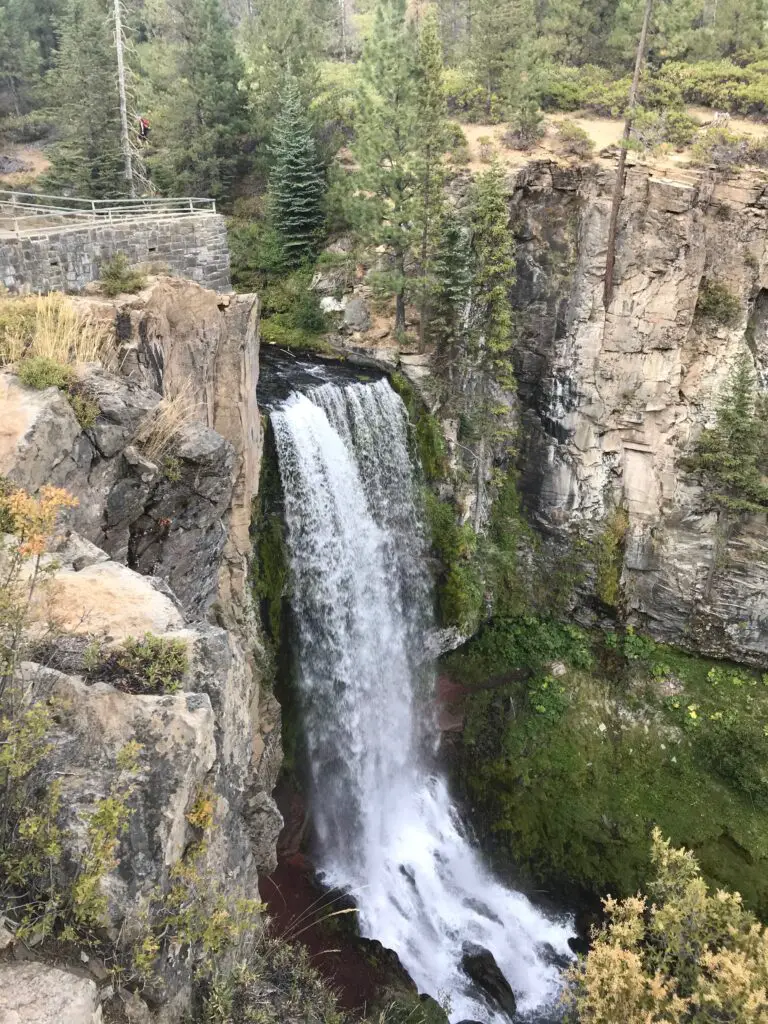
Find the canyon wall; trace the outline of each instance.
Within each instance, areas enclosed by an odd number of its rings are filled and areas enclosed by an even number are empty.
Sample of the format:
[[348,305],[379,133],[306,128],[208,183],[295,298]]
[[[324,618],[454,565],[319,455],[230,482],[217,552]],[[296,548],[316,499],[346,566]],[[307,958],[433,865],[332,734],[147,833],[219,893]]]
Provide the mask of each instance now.
[[[680,468],[680,460],[705,424],[712,423],[719,393],[740,352],[748,350],[763,382],[768,372],[768,188],[762,180],[674,170],[668,179],[642,165],[629,168],[618,233],[615,289],[607,312],[602,305],[612,173],[608,167],[533,163],[510,180],[511,226],[518,239],[518,264],[514,298],[522,329],[517,351],[523,431],[523,488],[528,511],[543,535],[556,539],[575,529],[598,530],[616,508],[625,507],[629,517],[621,579],[629,620],[658,638],[716,655],[763,664],[768,656],[768,534],[764,516],[744,516],[726,525],[696,482]],[[695,312],[704,282],[720,283],[740,301],[741,314],[731,327]]]

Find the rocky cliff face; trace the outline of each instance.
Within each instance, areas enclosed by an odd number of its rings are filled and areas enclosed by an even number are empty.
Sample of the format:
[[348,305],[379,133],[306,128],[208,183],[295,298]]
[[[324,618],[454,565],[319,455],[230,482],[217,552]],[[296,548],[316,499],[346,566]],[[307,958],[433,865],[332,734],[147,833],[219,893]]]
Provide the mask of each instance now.
[[[631,622],[663,640],[713,654],[761,664],[768,660],[768,532],[763,516],[726,523],[679,461],[704,426],[713,422],[719,392],[740,353],[748,350],[763,383],[768,377],[768,189],[763,181],[746,175],[730,177],[680,168],[670,180],[641,165],[629,166],[619,228],[614,293],[608,311],[602,305],[613,169],[609,161],[582,164],[535,161],[512,173],[508,179],[510,228],[517,240],[517,273],[511,290],[518,321],[516,352],[521,481],[527,514],[559,560],[575,538],[596,537],[617,508],[626,510],[629,522],[620,569],[622,602]],[[370,290],[364,282],[337,306],[345,312],[335,343],[351,355],[401,369],[443,419],[443,429],[457,464],[464,460],[454,495],[466,518],[478,524],[487,517],[486,484],[458,445],[459,420],[445,418],[445,382],[435,388],[435,377],[446,373],[430,353],[399,347],[386,319],[347,315]],[[697,300],[706,281],[723,285],[740,302],[739,320],[727,327],[696,315]],[[322,295],[344,286],[337,274],[320,275],[314,285]],[[451,189],[460,207],[466,201],[467,175],[460,175]],[[510,395],[498,394],[498,404],[511,406]],[[466,375],[459,386],[472,390]]]
[[[621,578],[630,619],[660,639],[740,660],[764,662],[768,654],[768,537],[764,517],[748,517],[728,531],[698,486],[680,470],[679,459],[713,414],[719,391],[740,352],[748,348],[763,380],[768,369],[767,305],[768,285],[768,191],[761,181],[680,172],[674,181],[655,177],[651,170],[638,166],[629,169],[618,237],[615,293],[606,313],[602,298],[612,177],[609,170],[594,166],[565,168],[542,162],[525,167],[510,184],[512,225],[520,241],[515,301],[523,326],[518,363],[525,441],[523,481],[529,511],[545,534],[558,538],[574,527],[598,528],[614,508],[625,506],[630,519]],[[697,299],[706,280],[721,282],[741,303],[740,319],[726,328],[696,315]]]
[[[51,553],[53,575],[32,608],[33,627],[40,635],[39,663],[25,666],[30,679],[62,699],[52,765],[61,769],[66,831],[75,845],[84,840],[83,824],[96,801],[108,795],[119,772],[117,755],[131,740],[142,744],[140,769],[131,798],[130,827],[121,842],[119,870],[107,878],[111,934],[130,935],[153,893],[161,890],[196,836],[188,815],[201,792],[210,793],[212,813],[205,868],[210,884],[257,898],[257,873],[274,869],[276,838],[283,822],[271,797],[281,760],[279,707],[262,682],[260,637],[247,588],[250,508],[257,488],[262,433],[255,395],[258,366],[258,304],[254,296],[222,296],[186,282],[160,279],[139,296],[113,303],[92,302],[91,312],[117,324],[120,374],[94,368],[82,372],[78,387],[96,407],[95,419],[84,429],[62,391],[31,391],[9,372],[0,375],[0,475],[33,493],[48,482],[65,488],[79,499]],[[126,693],[87,663],[94,639],[108,652],[127,637],[147,634],[183,642],[190,657],[179,693],[149,694]],[[137,438],[140,425],[164,397],[183,389],[194,409],[161,457],[150,457]],[[178,964],[168,967],[158,1002],[172,1001],[164,1019],[176,1020],[184,1009],[189,974]]]

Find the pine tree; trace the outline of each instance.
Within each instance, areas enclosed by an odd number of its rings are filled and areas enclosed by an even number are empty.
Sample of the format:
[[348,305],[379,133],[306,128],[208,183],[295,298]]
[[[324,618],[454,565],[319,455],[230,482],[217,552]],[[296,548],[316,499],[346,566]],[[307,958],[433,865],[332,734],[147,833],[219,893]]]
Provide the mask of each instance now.
[[435,287],[434,255],[439,238],[444,204],[444,180],[443,157],[447,143],[447,110],[444,91],[444,68],[438,21],[434,7],[429,7],[421,22],[415,68],[417,116],[420,132],[417,138],[416,160],[417,190],[415,209],[415,225],[418,236],[420,328],[420,339],[423,344],[428,328],[430,297]]
[[471,30],[471,54],[480,81],[486,93],[486,110],[489,115],[493,113],[494,101],[503,91],[507,93],[519,91],[518,82],[525,69],[527,55],[532,46],[535,29],[534,9],[532,0],[475,0],[472,11]]
[[68,0],[59,26],[60,41],[50,85],[51,93],[55,98],[57,120],[62,137],[53,152],[47,188],[65,190],[82,197],[109,198],[126,194],[126,184],[120,140],[119,101],[117,87],[115,56],[109,16],[101,0]]
[[743,352],[729,377],[718,402],[716,426],[703,431],[698,439],[693,456],[684,462],[686,467],[699,474],[706,485],[708,495],[715,503],[733,511],[762,512],[768,509],[768,484],[765,479],[768,468],[768,400],[763,396],[758,396],[751,357]]
[[269,182],[269,206],[273,224],[281,240],[286,264],[295,267],[311,254],[316,245],[323,222],[323,205],[324,183],[318,164],[315,143],[307,115],[303,107],[297,83],[294,78],[289,78],[283,91],[281,107],[273,131],[272,150],[274,161]]
[[181,40],[176,49],[176,74],[168,83],[153,119],[153,138],[162,148],[154,163],[156,181],[165,192],[229,199],[236,178],[246,170],[248,162],[249,123],[246,96],[241,86],[245,69],[236,49],[231,27],[222,10],[220,0],[185,0],[175,11]]
[[466,347],[472,285],[472,260],[469,229],[454,212],[446,212],[442,219],[440,236],[434,259],[434,287],[428,336],[436,345],[438,362],[449,383],[453,384],[462,353]]
[[474,324],[479,346],[483,354],[486,366],[498,384],[507,389],[515,387],[510,352],[513,342],[514,320],[509,291],[515,280],[514,238],[509,228],[509,217],[502,168],[495,162],[489,170],[476,178],[472,198],[472,221],[474,264],[473,285]]
[[15,113],[20,115],[27,109],[33,90],[40,80],[41,57],[39,44],[33,34],[24,0],[8,0],[4,3],[0,3],[0,81],[9,92]]
[[352,211],[361,240],[369,247],[385,246],[390,267],[378,275],[379,283],[396,297],[396,331],[403,331],[405,326],[406,259],[412,245],[416,195],[418,184],[414,163],[417,135],[419,131],[414,74],[414,43],[405,20],[406,0],[379,0],[372,33],[364,49],[361,71],[362,84],[361,111],[354,151],[359,167],[356,183],[358,200]]

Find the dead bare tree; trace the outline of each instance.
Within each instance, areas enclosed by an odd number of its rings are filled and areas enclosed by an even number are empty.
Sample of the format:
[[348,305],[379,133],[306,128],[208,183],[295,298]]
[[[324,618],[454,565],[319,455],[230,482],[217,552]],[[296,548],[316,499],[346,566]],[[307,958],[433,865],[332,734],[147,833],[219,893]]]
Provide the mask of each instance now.
[[645,57],[653,0],[646,0],[643,21],[636,56],[634,73],[629,95],[623,135],[620,149],[612,199],[611,215],[608,235],[606,268],[604,282],[604,308],[608,309],[613,292],[616,240],[620,207],[623,196],[626,158],[636,104],[640,77]]

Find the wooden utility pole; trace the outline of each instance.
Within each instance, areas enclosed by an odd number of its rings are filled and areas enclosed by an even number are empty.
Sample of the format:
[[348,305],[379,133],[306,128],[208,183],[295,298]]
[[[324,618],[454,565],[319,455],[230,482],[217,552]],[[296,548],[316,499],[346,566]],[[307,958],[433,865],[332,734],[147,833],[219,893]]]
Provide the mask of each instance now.
[[123,46],[123,38],[120,0],[114,0],[114,13],[115,41],[117,57],[119,95],[121,127],[121,138],[124,163],[124,170],[130,196],[135,197],[135,191],[132,152],[128,121],[126,86]]
[[628,104],[613,193],[607,248],[607,258],[604,285],[603,307],[607,310],[610,303],[613,291],[616,240],[620,207],[623,196],[626,158],[636,104],[637,94],[642,67],[644,61],[653,0],[646,0],[642,27],[636,55],[634,73],[628,100]]

